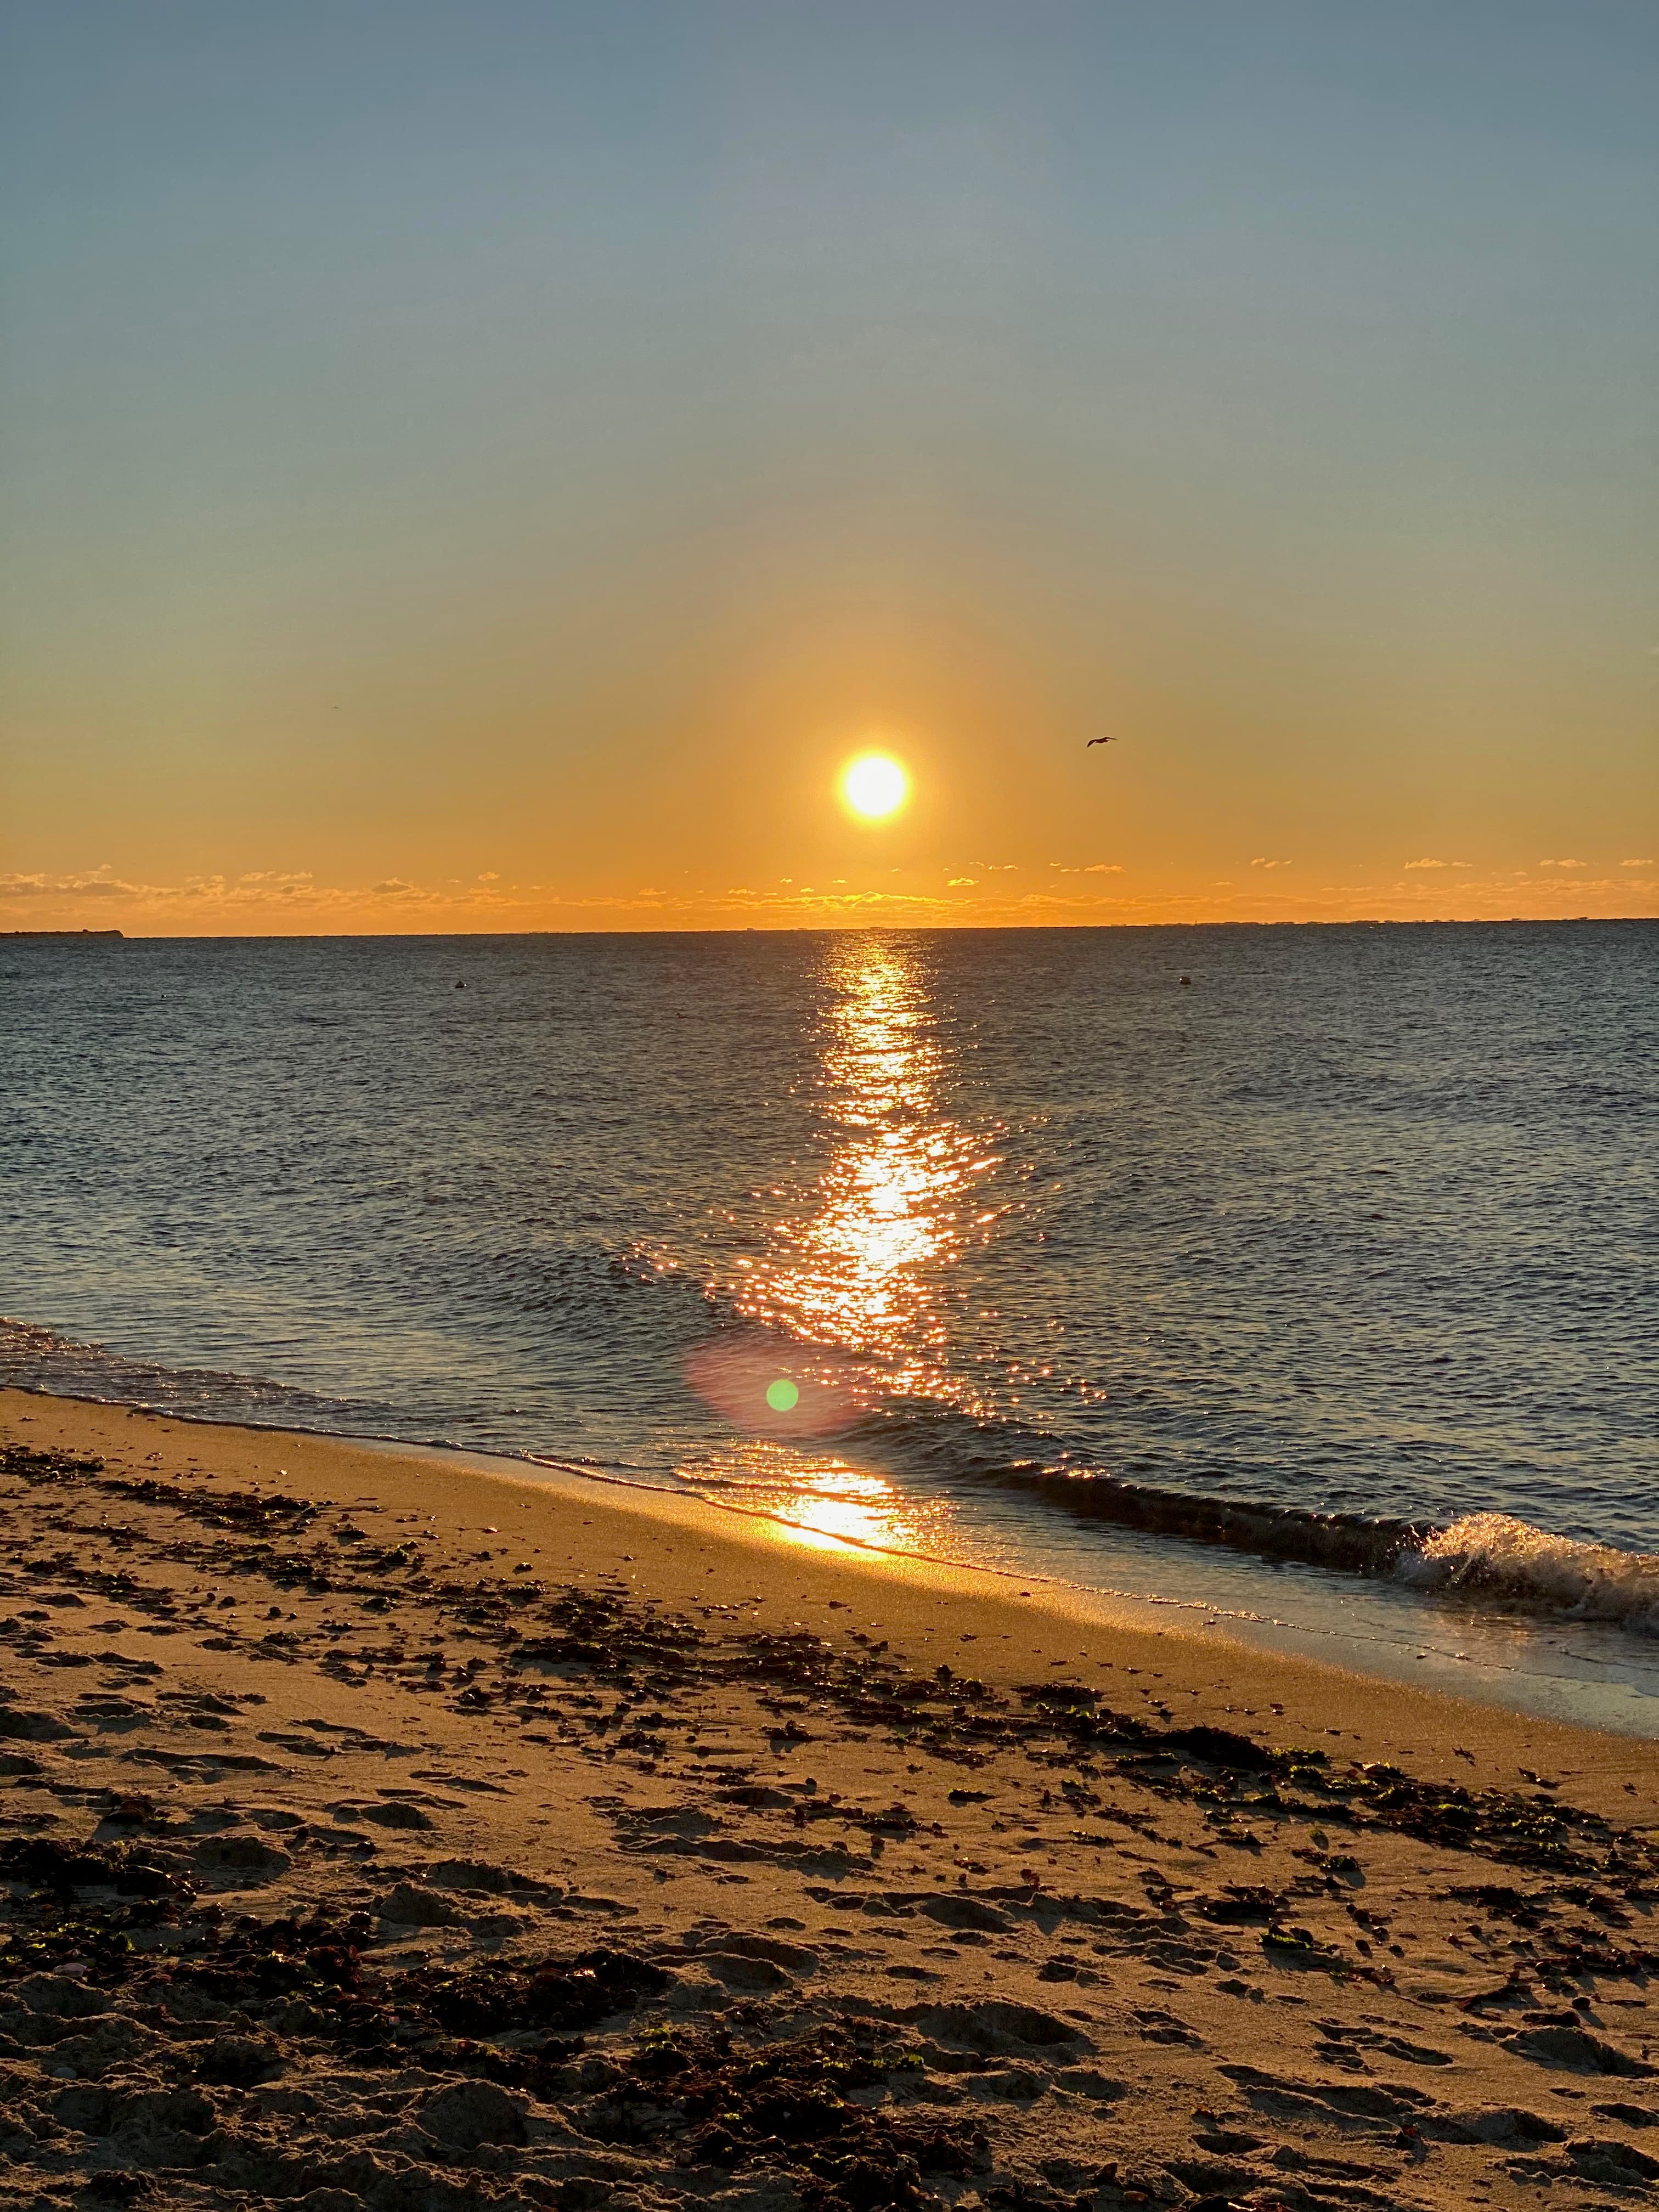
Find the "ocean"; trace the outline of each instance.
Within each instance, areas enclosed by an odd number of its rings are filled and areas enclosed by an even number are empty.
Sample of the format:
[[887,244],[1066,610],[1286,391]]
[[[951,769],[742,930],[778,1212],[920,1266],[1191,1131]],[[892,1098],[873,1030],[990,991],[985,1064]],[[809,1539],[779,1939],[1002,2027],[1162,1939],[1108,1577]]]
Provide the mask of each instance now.
[[842,1539],[1127,1596],[1274,1646],[1646,1735],[1659,1733],[1659,1542],[1653,1280],[1659,924],[1637,922],[167,941],[0,942],[0,1381],[216,1418],[454,1445],[697,1494]]

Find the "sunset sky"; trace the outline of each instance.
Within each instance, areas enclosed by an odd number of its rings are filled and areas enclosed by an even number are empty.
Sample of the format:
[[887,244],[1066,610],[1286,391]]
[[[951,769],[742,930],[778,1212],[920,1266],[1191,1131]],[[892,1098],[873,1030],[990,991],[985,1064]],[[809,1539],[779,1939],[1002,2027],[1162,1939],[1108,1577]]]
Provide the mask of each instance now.
[[[1648,0],[58,0],[0,17],[0,928],[93,926],[162,933],[1658,914],[1655,431],[1659,428],[1659,13]],[[845,763],[872,750],[903,763],[911,796],[886,822],[859,821],[836,799]]]

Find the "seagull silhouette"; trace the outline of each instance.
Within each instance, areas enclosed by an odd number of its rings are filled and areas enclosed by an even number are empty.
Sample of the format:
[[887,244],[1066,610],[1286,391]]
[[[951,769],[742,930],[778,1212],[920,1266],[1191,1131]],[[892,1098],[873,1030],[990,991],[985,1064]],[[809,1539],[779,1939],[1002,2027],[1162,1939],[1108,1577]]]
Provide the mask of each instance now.
[[1085,750],[1098,744],[1104,744],[1115,741],[1114,736],[1105,735],[1088,740],[1085,744]]

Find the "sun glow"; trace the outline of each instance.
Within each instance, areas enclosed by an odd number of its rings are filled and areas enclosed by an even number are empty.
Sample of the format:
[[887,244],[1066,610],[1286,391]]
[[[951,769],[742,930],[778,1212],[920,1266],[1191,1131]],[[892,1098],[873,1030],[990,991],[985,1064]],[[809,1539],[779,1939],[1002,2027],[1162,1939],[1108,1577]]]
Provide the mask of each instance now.
[[908,774],[899,762],[886,755],[870,752],[854,760],[842,773],[840,787],[842,799],[851,812],[866,820],[882,820],[892,815],[908,799],[910,786]]

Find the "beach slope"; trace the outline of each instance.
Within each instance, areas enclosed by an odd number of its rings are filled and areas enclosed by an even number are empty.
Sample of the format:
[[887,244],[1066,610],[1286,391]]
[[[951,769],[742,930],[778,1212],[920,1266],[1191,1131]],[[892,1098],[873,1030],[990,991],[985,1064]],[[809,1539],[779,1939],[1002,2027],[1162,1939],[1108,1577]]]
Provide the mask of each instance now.
[[0,1392],[0,2204],[304,2204],[312,2212],[532,2205],[821,2212],[940,2204],[969,2208],[1605,2206],[1659,2200],[1659,2028],[1650,1996],[1658,1808],[1651,1748],[1273,1658],[1220,1639],[1082,1616],[997,1578],[872,1559],[688,1502],[322,1438],[218,1426]]

